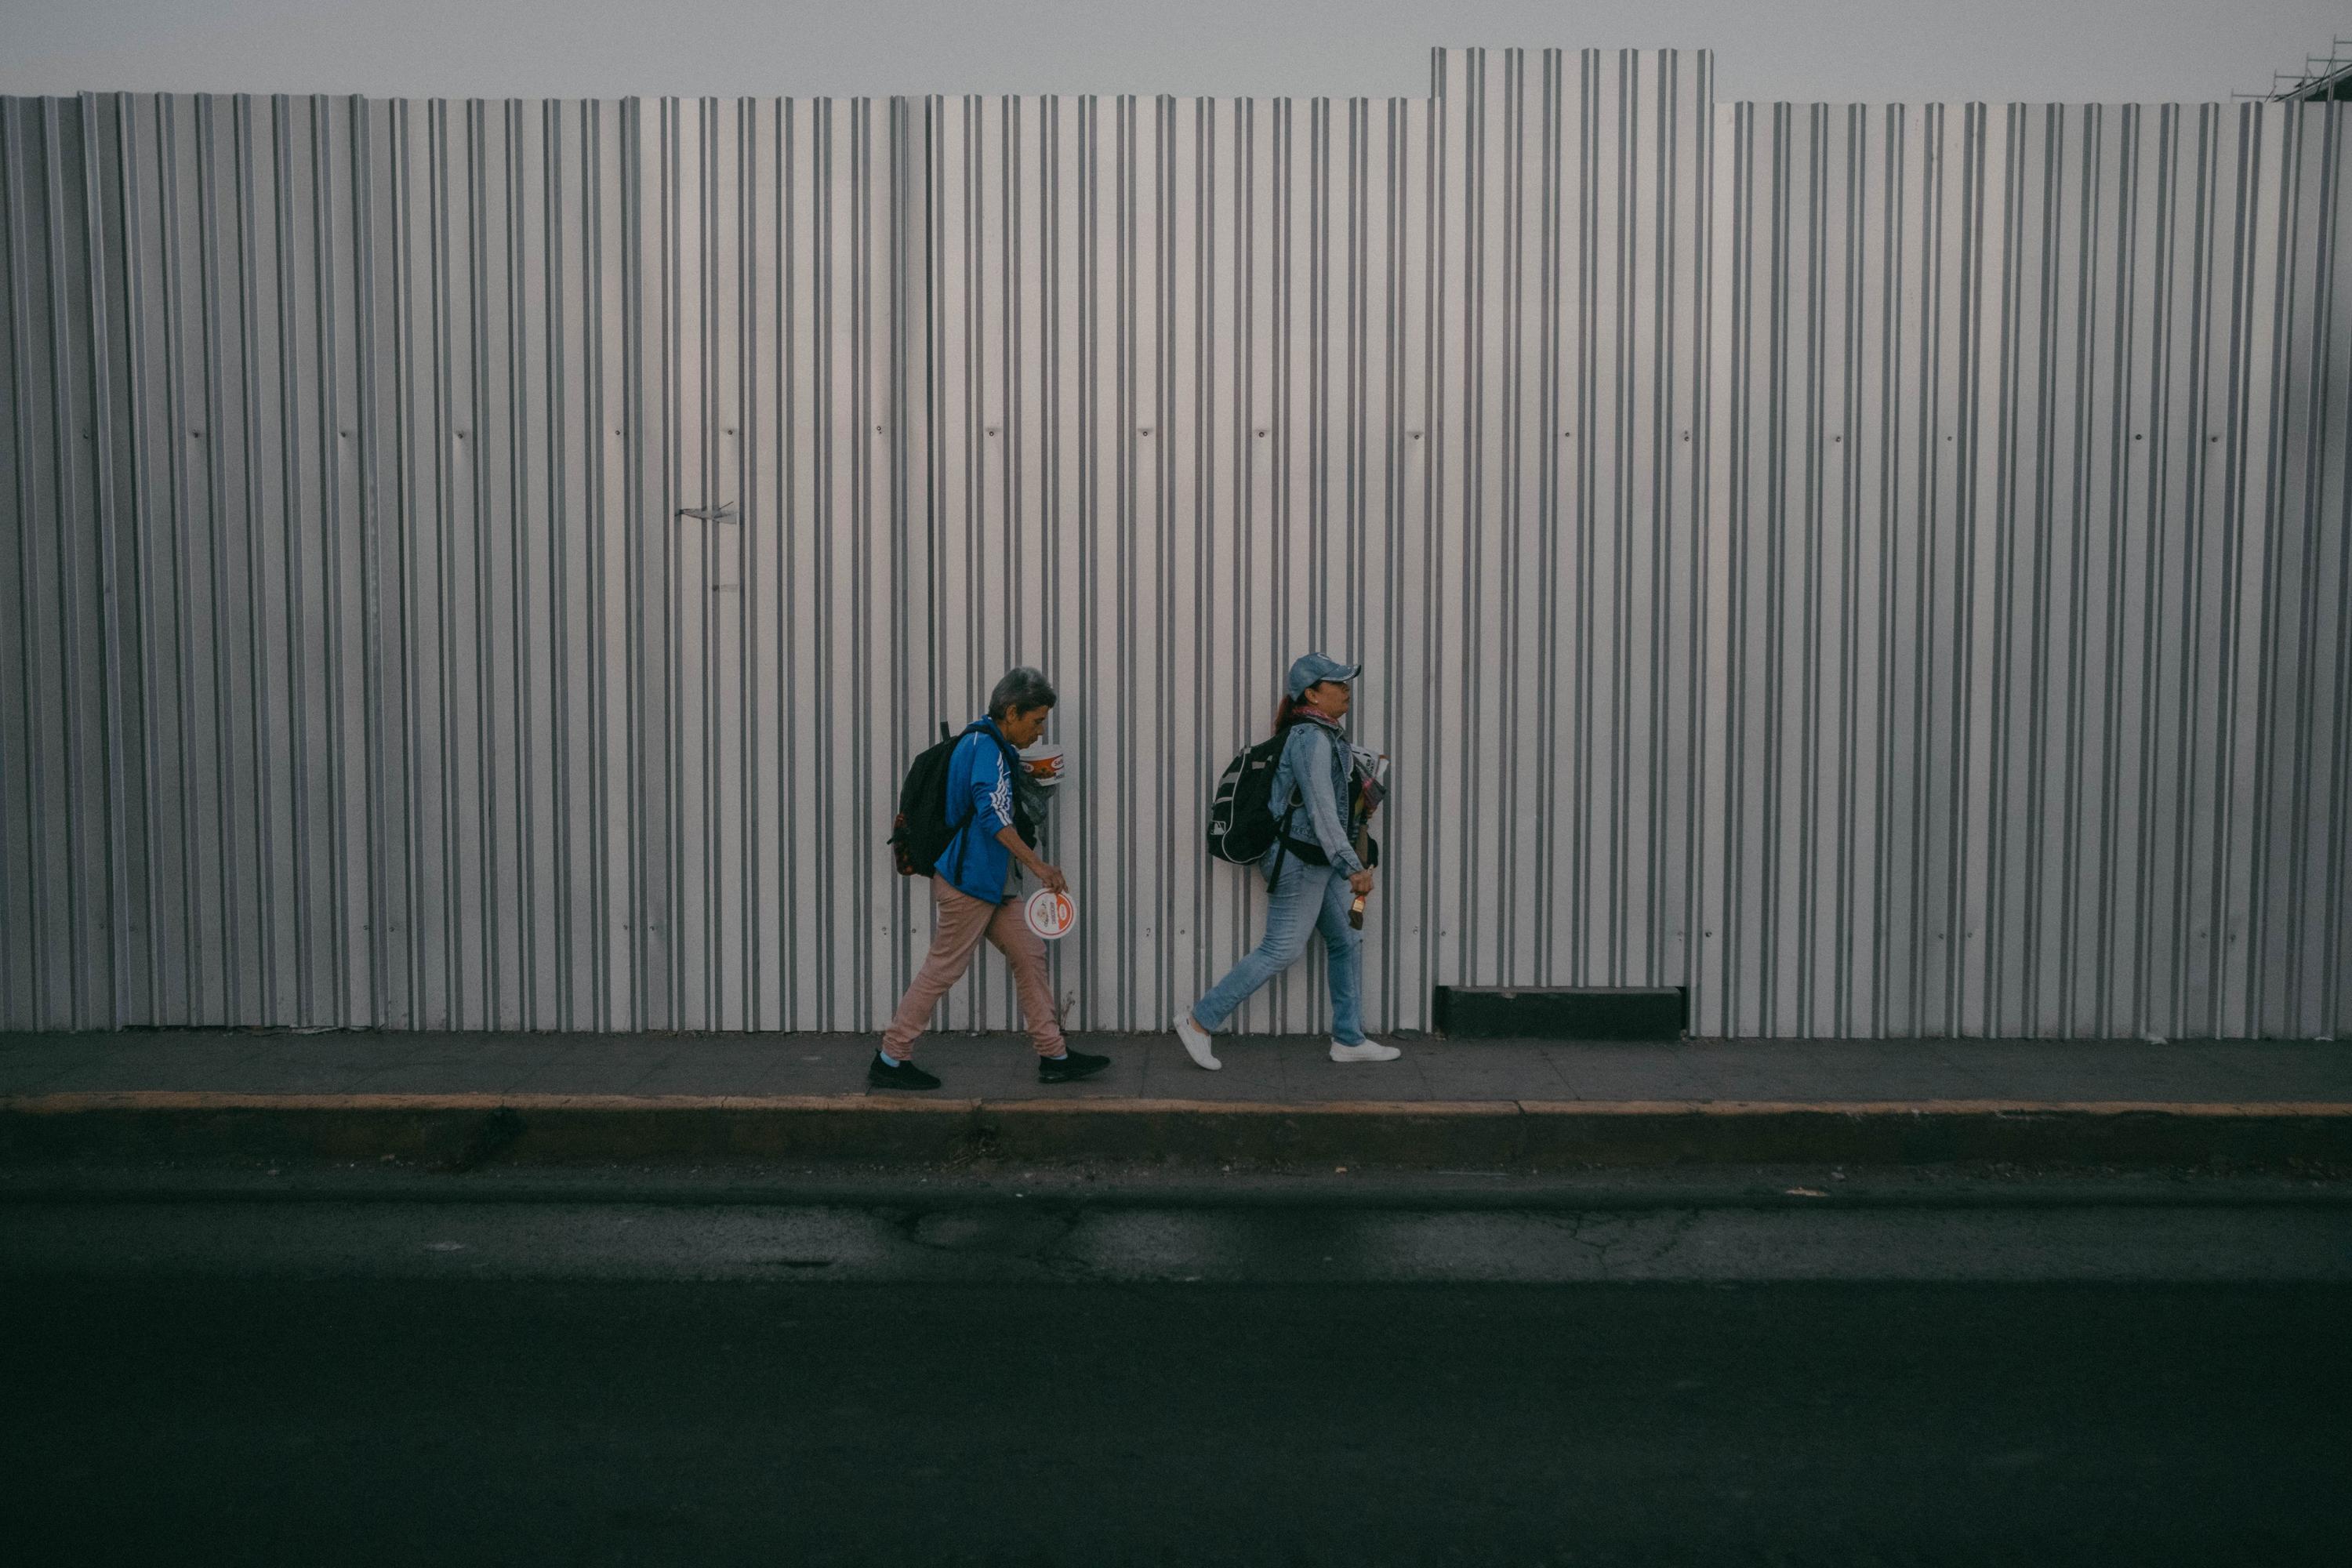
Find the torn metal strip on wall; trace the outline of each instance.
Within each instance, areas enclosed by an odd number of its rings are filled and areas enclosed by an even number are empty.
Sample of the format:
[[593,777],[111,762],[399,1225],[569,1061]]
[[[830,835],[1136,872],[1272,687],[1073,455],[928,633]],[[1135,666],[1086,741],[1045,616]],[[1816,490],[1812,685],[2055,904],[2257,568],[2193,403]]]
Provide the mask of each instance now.
[[[1269,718],[1282,665],[1310,645],[1364,658],[1358,727],[1398,760],[1385,884],[1367,935],[1371,1025],[1424,1027],[1434,985],[1689,985],[1694,1032],[1719,1035],[2324,1035],[2352,1022],[2352,636],[2345,616],[2352,364],[2342,250],[2348,123],[2342,107],[1717,106],[1704,54],[1442,53],[1425,101],[1045,98],[463,103],[123,95],[0,101],[0,1026],[218,1023],[601,1029],[877,1028],[923,951],[929,906],[882,850],[904,761],[1017,659],[1055,675],[1073,768],[1053,828],[1086,917],[1055,958],[1076,1026],[1155,1029],[1248,945],[1263,895],[1198,847],[1213,774]],[[1328,1011],[1311,964],[1261,994],[1238,1026],[1307,1030]],[[945,1009],[952,1026],[1012,1025],[1010,986],[984,963]]]

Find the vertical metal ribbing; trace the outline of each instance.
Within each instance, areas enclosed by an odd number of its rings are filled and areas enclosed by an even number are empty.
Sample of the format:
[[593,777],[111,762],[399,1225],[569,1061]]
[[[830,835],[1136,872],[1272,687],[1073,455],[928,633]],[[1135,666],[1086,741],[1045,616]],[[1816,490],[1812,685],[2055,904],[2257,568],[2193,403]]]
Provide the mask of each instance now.
[[630,728],[635,649],[629,594],[629,411],[630,333],[636,315],[630,301],[626,237],[630,219],[627,108],[591,103],[582,109],[583,276],[587,306],[581,321],[583,385],[588,399],[583,421],[590,454],[583,499],[589,521],[584,574],[591,641],[587,660],[587,777],[594,836],[587,858],[592,869],[589,936],[594,955],[593,1015],[600,1028],[626,1027],[642,994],[635,956],[635,795]]
[[[857,595],[859,637],[854,656],[858,676],[853,700],[857,713],[887,713],[887,644],[903,585],[892,569],[891,542],[898,526],[887,465],[887,411],[893,368],[889,352],[893,292],[889,284],[891,212],[886,106],[869,99],[857,103],[859,149],[851,172],[859,204],[855,286],[857,315],[858,394],[851,416],[858,463],[864,563]],[[844,845],[857,888],[859,961],[854,1028],[880,1029],[896,1000],[888,968],[875,958],[888,931],[885,909],[891,874],[887,860],[877,851],[872,825],[888,822],[896,799],[892,738],[870,725],[859,747],[850,822],[866,825],[866,833]]]
[[127,95],[88,95],[83,101],[94,148],[88,196],[92,233],[105,237],[88,258],[93,292],[105,294],[111,330],[106,357],[112,388],[90,435],[110,437],[99,458],[109,469],[108,556],[111,569],[108,605],[113,798],[110,854],[119,868],[112,886],[119,958],[112,1018],[116,1026],[163,1016],[156,805],[161,794],[155,744],[154,629],[146,614],[155,574],[150,505],[152,431],[147,383],[146,246],[143,242],[142,159],[134,100]]
[[349,254],[348,232],[337,232],[343,190],[332,174],[332,108],[323,96],[272,102],[278,221],[276,277],[281,425],[287,435],[280,472],[285,499],[280,526],[287,559],[288,662],[297,698],[287,741],[297,753],[296,872],[300,905],[295,922],[305,950],[292,1008],[302,1024],[352,1018],[352,953],[368,922],[352,908],[348,858],[352,769],[347,755],[344,634],[353,620],[345,603],[344,564],[350,555],[347,468],[353,400],[341,376],[350,354],[339,344],[348,289],[335,269]]
[[740,734],[730,720],[735,679],[734,637],[740,624],[740,501],[725,471],[723,431],[733,423],[725,374],[731,347],[723,269],[730,259],[728,212],[721,195],[732,169],[733,154],[717,100],[693,105],[694,142],[681,150],[690,160],[694,222],[688,270],[693,284],[694,396],[681,416],[681,484],[688,503],[710,508],[734,503],[738,521],[702,527],[699,581],[683,585],[699,610],[693,659],[699,687],[688,754],[697,777],[687,829],[696,879],[692,943],[686,948],[692,1027],[741,1027],[733,1000],[741,978],[731,933],[743,924],[732,902],[732,874],[741,859],[731,799],[732,754]]
[[326,812],[319,830],[329,838],[327,902],[334,928],[326,1018],[346,1024],[373,1017],[378,996],[371,912],[377,887],[369,844],[371,776],[362,772],[354,731],[363,732],[364,700],[353,701],[354,687],[364,689],[366,673],[355,592],[364,572],[363,500],[360,489],[362,440],[356,342],[361,298],[357,288],[355,118],[349,101],[316,95],[307,102],[310,140],[298,177],[307,185],[311,220],[309,310],[312,338],[317,502],[322,536],[324,689]]
[[[2318,316],[2314,335],[2314,384],[2330,390],[2313,395],[2303,438],[2329,454],[2310,490],[2305,526],[2332,537],[2334,595],[2315,595],[2314,603],[2335,611],[2334,636],[2313,640],[2334,650],[2333,696],[2325,729],[2315,721],[2314,771],[2325,784],[2310,797],[2326,799],[2325,828],[2312,837],[2321,871],[2294,906],[2323,933],[2307,971],[2316,984],[2303,1027],[2341,1034],[2352,1029],[2352,615],[2345,614],[2347,583],[2352,583],[2352,311],[2340,304],[2352,266],[2346,261],[2347,226],[2342,219],[2352,188],[2352,120],[2339,109],[2325,112],[2324,130],[2313,131],[2310,112],[2301,114],[2306,136],[2325,140],[2318,207],[2299,235],[2314,263],[2314,294],[2338,301]],[[2325,904],[2315,919],[2307,912]]]
[[89,1020],[96,1026],[119,1026],[129,1011],[133,923],[130,869],[123,848],[128,837],[127,686],[122,667],[126,648],[136,647],[121,624],[121,554],[126,531],[121,518],[117,460],[113,448],[98,447],[97,431],[116,427],[117,338],[120,313],[106,258],[118,251],[119,237],[110,234],[104,197],[110,140],[103,106],[93,95],[84,95],[69,108],[81,153],[77,187],[70,194],[83,237],[75,290],[86,300],[87,405],[71,433],[88,465],[90,501],[88,527],[95,597],[90,629],[99,664],[95,711],[100,782],[89,792],[98,808],[89,876],[100,907],[89,916],[102,973],[86,975],[84,991]]
[[733,525],[685,517],[684,510],[714,508],[727,498],[709,495],[709,437],[717,422],[709,401],[710,369],[708,271],[712,242],[707,191],[713,154],[709,100],[673,100],[667,114],[665,254],[671,387],[662,449],[672,472],[660,521],[673,574],[667,603],[670,720],[668,731],[671,1016],[677,1027],[709,1028],[720,962],[709,941],[716,824],[711,793],[724,740],[713,722],[712,702],[722,681],[715,658],[715,636],[726,615],[719,606],[723,534]]
[[107,321],[105,294],[94,268],[106,242],[89,205],[91,163],[100,155],[89,120],[79,100],[54,101],[45,138],[49,143],[49,232],[66,243],[52,249],[49,321],[51,362],[60,370],[53,388],[59,559],[67,569],[59,597],[59,627],[64,647],[62,700],[69,705],[68,766],[68,816],[65,847],[69,877],[80,886],[68,901],[74,958],[69,994],[71,1015],[79,1027],[102,1026],[111,1022],[121,959],[113,936],[117,889],[111,845],[119,815],[113,802],[111,647],[106,622],[111,580],[107,550],[112,535],[110,486],[94,435],[106,419]]
[[774,774],[774,751],[781,714],[774,630],[782,612],[774,588],[782,512],[775,492],[776,454],[765,424],[775,403],[778,374],[772,355],[776,321],[773,237],[782,181],[778,142],[781,104],[746,99],[735,104],[734,129],[738,143],[733,292],[740,348],[736,358],[734,477],[743,520],[739,561],[742,596],[740,778],[744,921],[740,935],[745,1028],[775,1029],[783,1018],[780,860],[785,822]]
[[395,633],[380,649],[376,676],[389,710],[384,729],[394,743],[375,777],[396,784],[397,823],[387,836],[401,893],[392,925],[400,937],[393,956],[396,1002],[386,1016],[405,1027],[428,1026],[432,1017],[425,984],[433,960],[426,921],[437,900],[432,893],[424,707],[433,699],[423,679],[420,602],[426,593],[420,564],[432,525],[433,486],[420,474],[418,338],[424,330],[415,297],[420,252],[429,257],[430,237],[415,218],[419,114],[405,103],[391,103],[380,128],[383,143],[383,238],[391,262],[380,277],[386,298],[381,312],[383,406],[389,419],[378,453],[378,532],[379,618]]
[[[1444,678],[1451,666],[1444,610],[1446,572],[1453,411],[1459,406],[1461,322],[1454,290],[1463,285],[1456,250],[1464,226],[1458,206],[1464,184],[1456,167],[1471,97],[1454,79],[1450,60],[1441,60],[1439,89],[1428,113],[1422,175],[1423,208],[1418,243],[1423,331],[1411,438],[1422,448],[1412,508],[1411,567],[1418,584],[1406,613],[1415,675],[1410,709],[1398,714],[1394,744],[1406,767],[1402,794],[1416,802],[1412,837],[1400,847],[1415,866],[1462,865],[1458,806],[1433,720],[1451,702]],[[1458,935],[1461,880],[1438,875],[1421,877],[1413,901],[1417,936],[1429,982],[1460,974],[1460,959],[1448,939]]]
[[[133,626],[140,586],[139,557],[142,537],[135,511],[136,485],[129,481],[135,455],[127,443],[132,357],[125,331],[131,310],[121,258],[127,250],[122,218],[123,130],[114,99],[85,93],[76,108],[84,148],[80,205],[89,242],[82,258],[84,286],[90,300],[91,414],[81,434],[91,458],[96,500],[93,525],[100,562],[98,634],[101,639],[104,836],[99,850],[105,859],[106,936],[110,967],[100,1022],[116,1026],[147,1012],[153,994],[145,867],[132,847],[144,836],[145,761],[137,668],[145,642],[143,628]],[[99,444],[100,432],[126,437]]]
[[219,493],[225,502],[221,613],[236,633],[221,643],[231,742],[240,766],[233,767],[246,846],[229,897],[236,907],[251,910],[252,1009],[271,1024],[286,1019],[287,947],[283,810],[289,792],[280,736],[289,696],[276,621],[282,613],[269,518],[284,502],[267,489],[282,441],[271,402],[275,366],[266,273],[268,250],[270,139],[248,94],[226,100],[218,151],[223,163],[215,211],[224,230],[217,308],[224,319],[217,340],[220,371]]
[[485,875],[497,962],[482,1016],[496,1027],[528,1027],[538,1016],[540,931],[548,913],[537,885],[532,825],[545,817],[533,800],[550,716],[531,690],[536,604],[530,579],[547,552],[530,538],[535,500],[530,485],[544,414],[530,397],[526,332],[531,307],[522,289],[529,270],[525,181],[529,132],[516,105],[502,101],[481,104],[476,113],[478,235],[475,271],[481,283],[477,319],[482,362],[476,375],[482,400],[475,426],[478,497],[490,526],[482,548],[485,614],[491,633],[486,652],[485,816],[490,825]]
[[104,878],[92,876],[88,851],[91,822],[89,698],[84,677],[90,552],[95,521],[81,452],[83,422],[96,419],[88,404],[91,370],[86,310],[76,253],[93,237],[75,232],[82,149],[69,102],[51,99],[41,103],[38,231],[47,238],[37,285],[43,304],[31,333],[48,384],[40,453],[24,452],[20,459],[37,466],[47,478],[47,505],[21,524],[44,535],[48,571],[37,626],[51,647],[47,665],[56,683],[45,691],[58,745],[55,767],[35,787],[51,790],[57,804],[49,842],[35,842],[65,918],[52,1007],[69,1027],[89,1026],[93,968],[102,961],[103,943],[91,943],[94,895],[103,909]]
[[181,544],[187,585],[184,605],[191,629],[187,657],[192,700],[186,717],[195,759],[186,780],[199,805],[194,868],[205,917],[215,934],[216,961],[205,974],[204,1012],[260,1017],[251,1000],[248,966],[255,957],[245,930],[254,906],[237,896],[237,883],[251,849],[238,841],[233,806],[237,799],[232,743],[223,559],[232,544],[224,472],[231,441],[223,398],[224,313],[220,308],[218,236],[234,229],[219,216],[216,109],[208,98],[188,100],[179,175],[184,197],[174,216],[183,226],[173,238],[188,257],[181,279],[184,406],[188,415],[189,469]]
[[2259,945],[2251,939],[2252,973],[2264,984],[2255,1017],[2263,1035],[2341,1033],[2346,1014],[2344,886],[2352,847],[2347,841],[2346,751],[2352,676],[2346,638],[2347,462],[2352,462],[2352,321],[2345,305],[2343,199],[2348,177],[2346,116],[2305,109],[2283,117],[2276,385],[2281,414],[2272,424],[2273,486],[2263,500],[2280,542],[2273,600],[2276,622],[2268,650],[2273,696],[2265,724],[2271,757]]
[[[805,419],[814,437],[809,455],[810,502],[802,525],[812,542],[807,580],[814,605],[806,671],[810,691],[830,698],[845,673],[835,651],[838,623],[834,585],[844,574],[841,545],[850,532],[839,521],[846,510],[831,439],[839,405],[839,372],[844,360],[836,329],[841,283],[839,191],[845,183],[834,169],[840,143],[839,105],[822,100],[812,106],[807,315],[811,371]],[[811,923],[814,1016],[836,1018],[845,1010],[837,934],[843,897],[835,852],[822,830],[844,805],[835,762],[845,753],[828,744],[827,730],[819,727],[805,737],[816,835],[810,842],[810,889],[822,916]]]
[[34,752],[47,726],[31,705],[39,684],[35,663],[38,641],[31,601],[42,578],[33,553],[32,519],[37,515],[33,384],[36,363],[29,342],[33,286],[28,271],[42,237],[33,224],[27,124],[36,105],[12,100],[0,102],[0,213],[6,232],[0,239],[0,278],[8,287],[0,328],[8,373],[0,384],[6,416],[8,511],[5,548],[6,630],[0,643],[0,994],[11,1020],[24,1026],[54,1026],[47,999],[47,969],[54,957],[35,936],[50,904],[37,857],[44,839],[43,798]]
[[823,840],[821,783],[812,775],[824,732],[804,714],[795,721],[793,700],[816,679],[820,626],[815,597],[823,531],[817,522],[816,366],[821,340],[810,304],[819,279],[816,159],[823,149],[817,116],[823,105],[795,102],[780,110],[779,173],[786,186],[779,197],[778,326],[779,395],[775,437],[780,457],[779,655],[781,668],[780,790],[789,802],[784,931],[789,975],[786,1010],[793,1026],[815,1027],[827,1016],[821,963],[826,910],[817,900],[818,851]]
[[719,187],[715,198],[726,205],[730,240],[721,279],[734,333],[731,376],[721,384],[729,410],[717,462],[723,484],[738,504],[741,521],[731,543],[738,605],[735,704],[730,718],[738,737],[730,782],[734,794],[736,920],[729,936],[738,979],[732,1007],[734,1027],[772,1027],[772,986],[764,952],[777,924],[764,904],[773,884],[765,857],[779,812],[761,798],[762,739],[772,731],[767,722],[763,626],[774,610],[766,600],[761,534],[773,531],[776,512],[766,502],[761,478],[766,454],[757,434],[764,391],[760,376],[764,279],[761,265],[764,183],[775,177],[763,114],[772,115],[772,105],[741,98],[731,104],[727,127],[733,142],[732,179]]
[[307,416],[318,405],[315,387],[305,397],[298,302],[313,296],[314,282],[302,279],[297,259],[299,234],[294,181],[299,110],[284,96],[272,96],[268,104],[268,208],[274,220],[266,237],[267,256],[256,255],[256,273],[267,279],[266,309],[272,350],[268,378],[275,399],[275,450],[269,452],[275,515],[265,519],[279,578],[274,598],[285,683],[279,751],[294,761],[286,783],[287,899],[285,953],[293,973],[280,983],[280,1017],[301,1021],[318,1013],[320,947],[332,948],[332,925],[319,917],[313,875],[314,807],[320,794],[315,773],[326,752],[312,710],[311,687],[321,660],[308,644],[315,596],[310,581],[318,513],[306,489],[304,469],[315,453]]
[[425,270],[429,403],[419,444],[427,453],[435,498],[431,540],[434,700],[433,747],[437,807],[435,832],[442,917],[431,984],[435,1020],[444,1027],[462,1028],[483,1015],[496,956],[489,893],[481,760],[487,608],[483,597],[478,472],[470,428],[478,415],[475,251],[478,227],[473,207],[474,103],[435,102],[427,119],[430,251]]
[[[861,1027],[879,1023],[929,936],[925,890],[888,876],[878,842],[906,758],[1017,658],[1058,677],[1074,768],[1054,829],[1089,918],[1055,963],[1077,1025],[1151,1028],[1248,947],[1262,907],[1248,876],[1199,863],[1194,834],[1215,769],[1261,726],[1282,663],[1314,643],[1366,658],[1359,721],[1401,770],[1370,976],[1376,1027],[1423,1024],[1433,984],[1689,984],[1703,1033],[2324,1034],[2352,1026],[2352,675],[2344,599],[2352,327],[2341,294],[2345,110],[1713,107],[1702,56],[1440,55],[1428,103],[1017,100],[540,104],[120,97],[0,105],[9,450],[0,656],[0,1024],[295,1022],[465,1026]],[[1244,1028],[1321,1027],[1328,997],[1303,970],[1253,1004]],[[947,1020],[1011,1026],[1010,990],[985,963]],[[732,500],[736,521],[677,519]]]
[[607,657],[597,663],[594,764],[599,775],[603,875],[600,934],[605,942],[609,979],[599,994],[609,1028],[634,1028],[646,1015],[645,792],[641,749],[644,647],[641,521],[647,513],[639,433],[643,426],[644,300],[642,246],[645,183],[641,173],[644,105],[628,100],[599,117],[595,144],[596,269],[604,284],[594,333],[600,408],[596,432],[602,454],[593,590]]
[[[2316,238],[2289,214],[2286,160],[2268,121],[2250,111],[1892,111],[1848,163],[1885,168],[1886,224],[1862,227],[1851,193],[1824,238],[1893,288],[1859,363],[1888,367],[1861,458],[1896,480],[1853,541],[1895,571],[1891,720],[1879,818],[1837,831],[1859,857],[1872,836],[1890,855],[1876,886],[1895,900],[1891,965],[1839,985],[1850,1029],[1895,1033],[2250,1033],[2281,1026],[2263,996],[2285,973],[2248,950],[2286,901],[2269,880],[2286,791],[2271,769],[2298,767],[2258,718],[2334,662],[2315,648],[2283,657],[2283,617],[2296,618],[2281,562],[2309,548],[2277,515],[2273,470],[2303,426],[2279,361],[2310,327],[2291,278]],[[1790,381],[1821,320],[1788,268],[1735,247],[1737,267],[1788,279],[1759,316],[1762,288],[1730,280],[1729,352],[1776,364],[1720,426],[1738,475],[1759,471],[1742,447],[1776,418],[1766,464],[1811,462]],[[1722,872],[1733,881],[1780,874],[1774,836],[1820,832],[1809,785],[1765,815],[1765,843],[1731,830]],[[1765,137],[1791,167],[1809,157],[1803,121],[1727,110],[1732,134]],[[1737,148],[1718,174],[1719,209],[1743,226],[1765,156]],[[1790,180],[1786,234],[1819,228],[1826,189]],[[1769,944],[1818,943],[1820,924],[1779,912],[1760,928]],[[1764,593],[1769,605],[1839,578],[1811,566]],[[1812,1005],[1753,1020],[1780,1032],[1821,1030],[1821,1007]],[[1860,910],[1830,924],[1861,954],[1869,921]],[[1853,359],[1856,315],[1850,305],[1827,359]],[[1735,480],[1728,526],[1756,526]],[[1811,511],[1812,489],[1781,483],[1771,491]],[[1837,612],[1857,627],[1869,602],[1847,597]],[[1788,604],[1808,626],[1822,610]],[[1805,974],[1772,962],[1759,975]]]
[[689,628],[700,621],[689,590],[698,585],[701,530],[688,530],[679,515],[688,504],[688,408],[695,375],[685,300],[699,252],[698,236],[688,236],[690,173],[682,144],[690,133],[681,100],[658,100],[656,132],[644,150],[650,209],[640,238],[646,248],[645,419],[636,436],[646,466],[641,509],[633,521],[643,542],[646,663],[644,673],[648,814],[646,931],[650,989],[641,1016],[675,1028],[693,1016],[688,992],[698,986],[700,975],[689,973],[695,845],[685,822],[692,742],[687,731],[696,706],[690,688]]
[[337,795],[343,824],[343,920],[354,928],[344,1021],[388,1021],[391,1016],[393,881],[386,822],[381,572],[380,403],[374,374],[379,362],[376,325],[382,304],[374,216],[382,185],[376,167],[380,140],[372,106],[355,98],[330,102],[322,118],[331,129],[315,171],[319,188],[348,195],[327,228],[337,248],[331,258],[322,246],[321,273],[346,289],[340,310],[331,283],[321,288],[321,344],[340,343],[334,382],[349,389],[336,433],[336,486],[350,515],[350,543],[337,578],[338,609],[345,615],[335,647],[342,667],[335,684],[343,719],[336,740],[344,784]]

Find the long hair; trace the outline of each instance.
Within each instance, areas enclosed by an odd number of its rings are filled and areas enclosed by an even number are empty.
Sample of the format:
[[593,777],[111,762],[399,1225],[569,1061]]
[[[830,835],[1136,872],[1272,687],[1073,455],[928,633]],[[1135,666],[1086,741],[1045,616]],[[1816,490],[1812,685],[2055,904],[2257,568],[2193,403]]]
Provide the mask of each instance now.
[[1298,721],[1297,712],[1301,700],[1290,698],[1286,690],[1279,701],[1271,734],[1277,738]]

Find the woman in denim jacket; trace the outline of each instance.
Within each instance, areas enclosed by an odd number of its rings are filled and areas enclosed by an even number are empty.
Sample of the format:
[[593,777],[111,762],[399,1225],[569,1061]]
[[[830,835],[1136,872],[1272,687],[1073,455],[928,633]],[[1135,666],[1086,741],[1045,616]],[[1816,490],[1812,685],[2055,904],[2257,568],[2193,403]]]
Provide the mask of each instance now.
[[1291,665],[1280,725],[1288,735],[1267,796],[1285,828],[1261,865],[1272,889],[1266,931],[1259,945],[1175,1022],[1176,1032],[1194,1064],[1211,1071],[1221,1068],[1209,1037],[1255,991],[1302,956],[1311,931],[1320,931],[1327,949],[1334,1022],[1329,1055],[1335,1062],[1389,1061],[1402,1055],[1396,1047],[1368,1041],[1361,1026],[1361,932],[1349,922],[1353,897],[1371,892],[1375,877],[1355,851],[1350,809],[1353,756],[1341,723],[1350,708],[1352,681],[1359,668],[1315,652]]

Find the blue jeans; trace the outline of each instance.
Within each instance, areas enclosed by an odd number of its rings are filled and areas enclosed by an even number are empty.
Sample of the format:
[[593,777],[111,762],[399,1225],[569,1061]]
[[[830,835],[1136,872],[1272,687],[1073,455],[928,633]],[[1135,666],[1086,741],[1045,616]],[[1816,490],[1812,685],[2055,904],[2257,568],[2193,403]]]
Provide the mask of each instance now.
[[1215,1031],[1255,992],[1301,957],[1311,932],[1319,929],[1327,947],[1335,1041],[1344,1046],[1362,1045],[1360,931],[1349,925],[1348,916],[1353,895],[1347,878],[1329,867],[1309,866],[1286,854],[1273,886],[1266,930],[1261,942],[1193,1006],[1192,1018],[1204,1030]]

